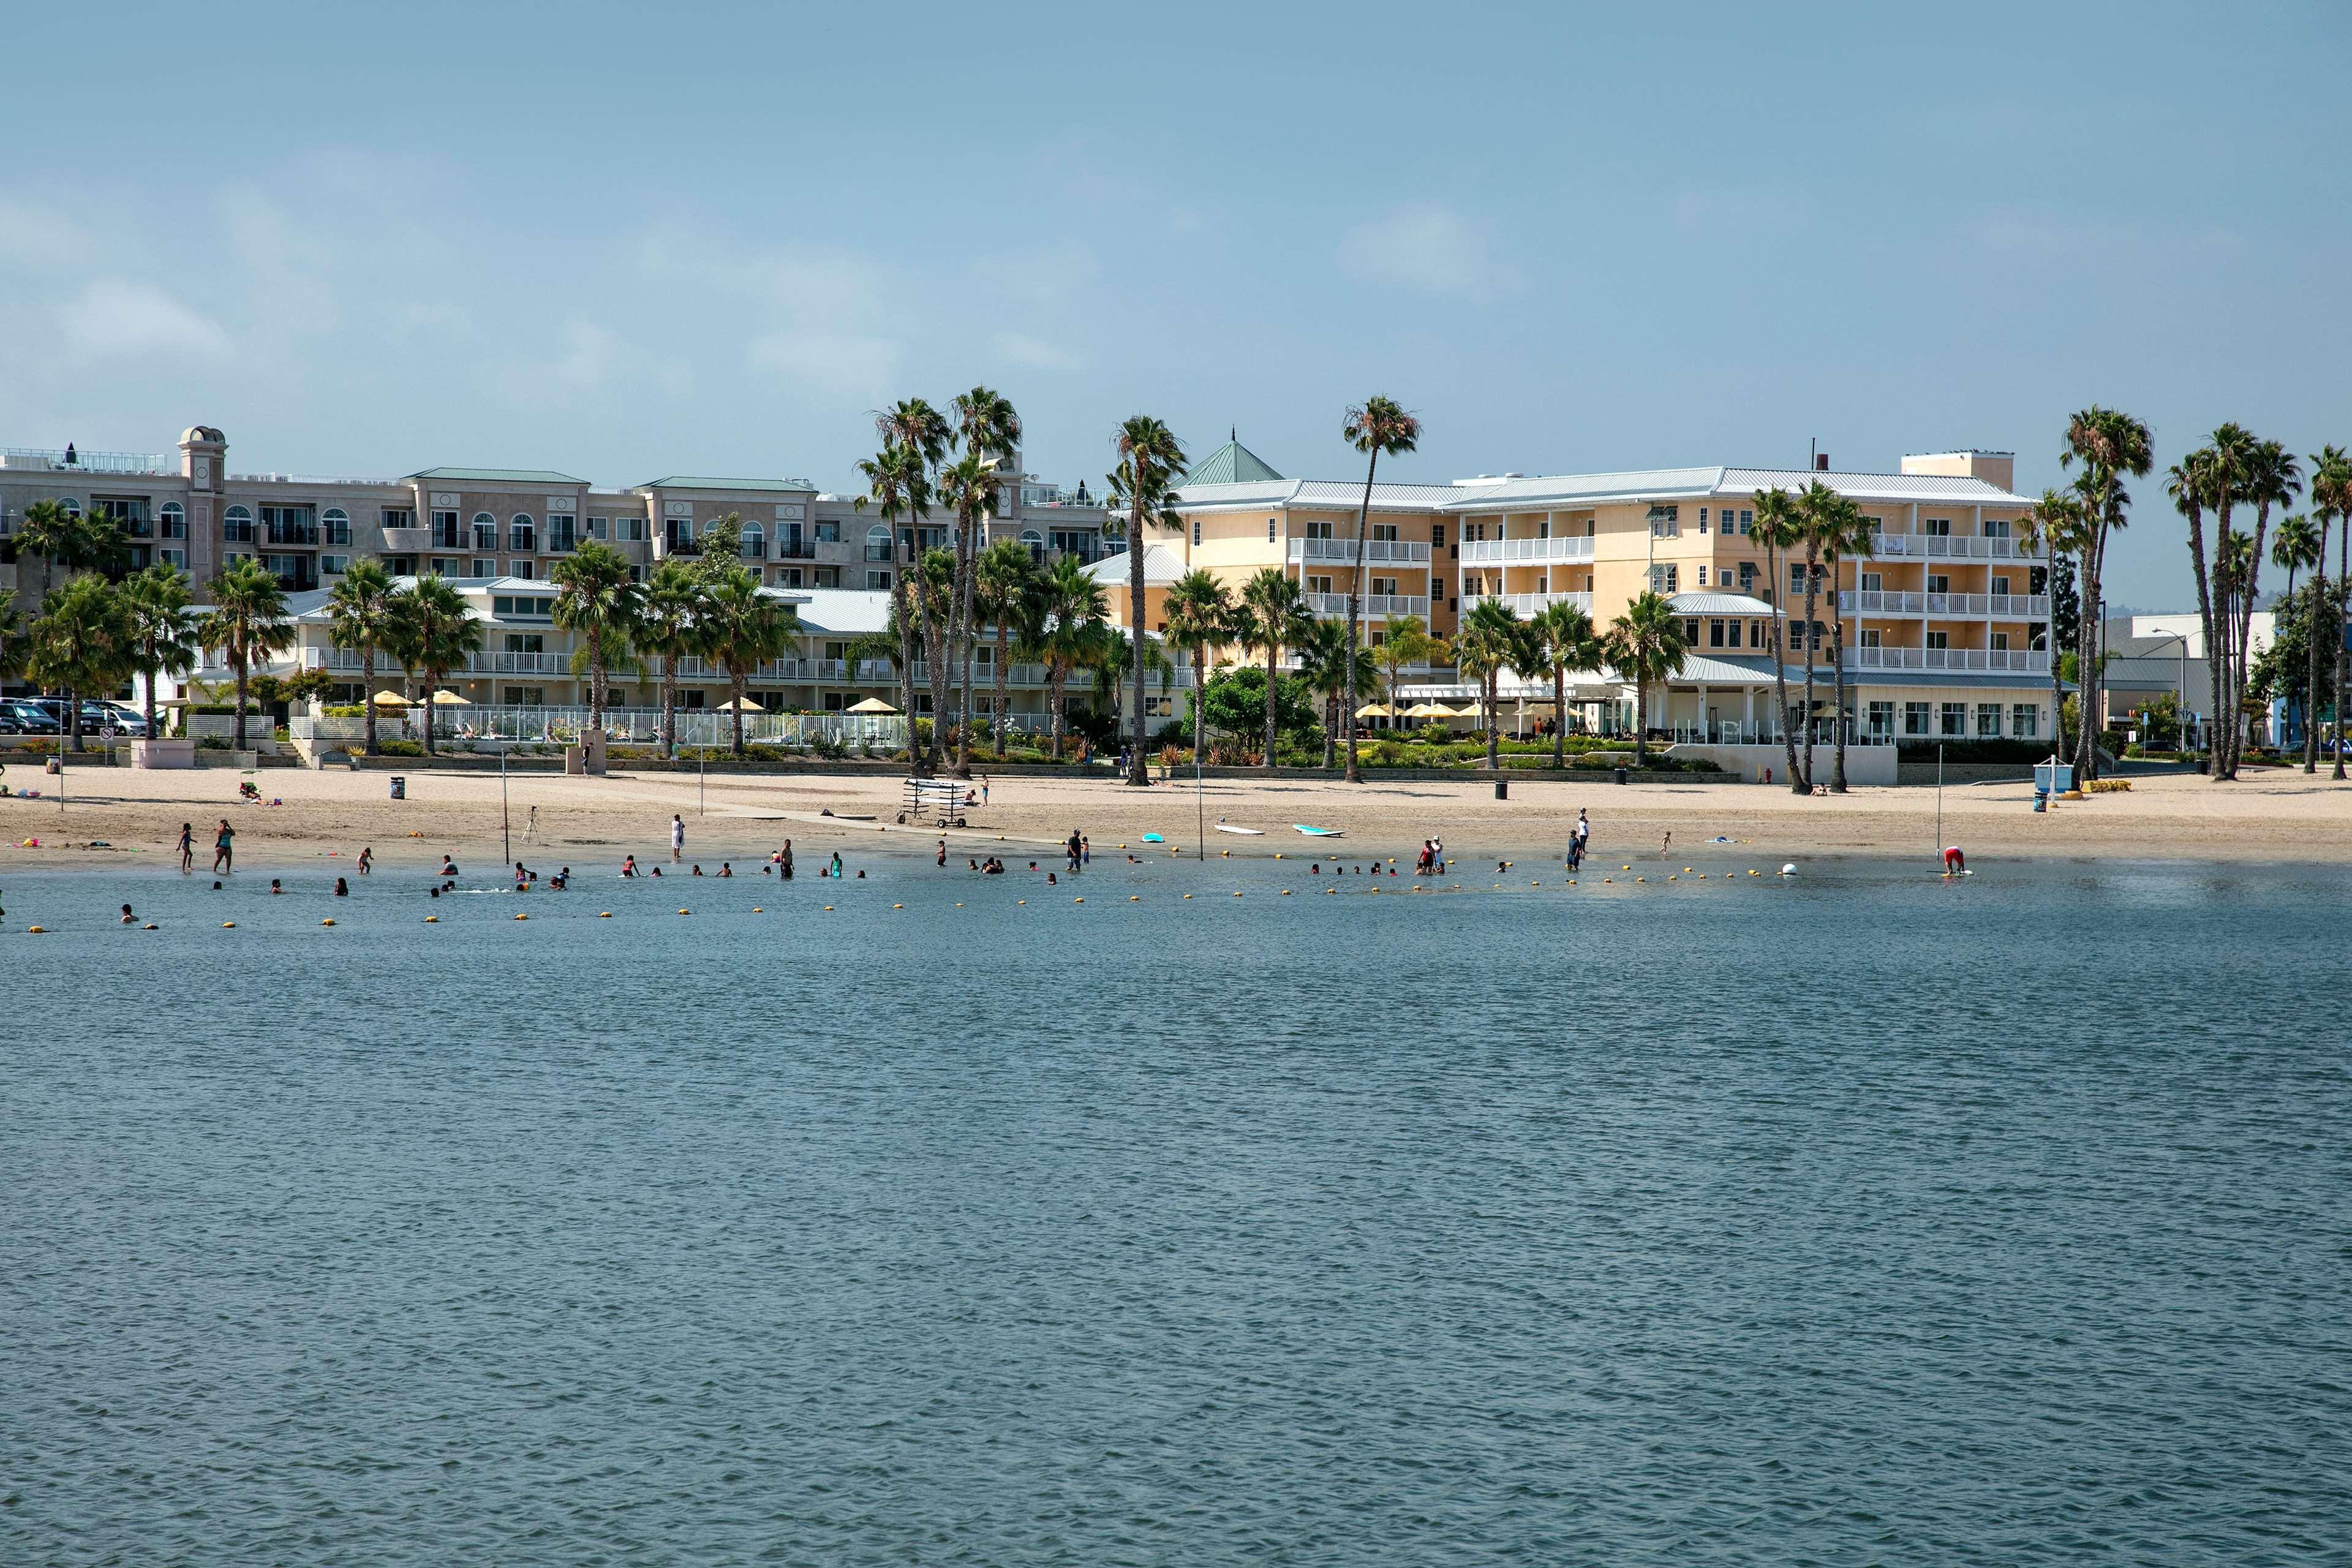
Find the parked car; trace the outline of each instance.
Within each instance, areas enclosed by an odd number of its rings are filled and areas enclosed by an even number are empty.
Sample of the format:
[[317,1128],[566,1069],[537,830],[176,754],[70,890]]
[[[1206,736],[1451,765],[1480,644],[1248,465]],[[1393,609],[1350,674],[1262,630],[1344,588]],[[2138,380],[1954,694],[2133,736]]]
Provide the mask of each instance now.
[[7,704],[7,710],[21,726],[19,732],[38,735],[54,735],[62,732],[57,714],[37,700],[19,699]]
[[0,707],[0,734],[19,734],[26,732],[24,721],[16,717],[12,708]]

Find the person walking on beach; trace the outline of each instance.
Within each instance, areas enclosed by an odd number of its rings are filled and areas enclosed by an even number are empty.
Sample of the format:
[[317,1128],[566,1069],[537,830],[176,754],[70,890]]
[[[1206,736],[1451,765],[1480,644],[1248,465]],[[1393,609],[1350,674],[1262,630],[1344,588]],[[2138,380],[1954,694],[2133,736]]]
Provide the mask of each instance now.
[[681,862],[685,833],[681,816],[674,813],[670,832],[673,865]]
[[1068,871],[1075,873],[1080,868],[1081,847],[1082,840],[1077,831],[1074,828],[1065,845]]
[[1670,849],[1672,834],[1670,828],[1663,833],[1660,853],[1661,859],[1668,858]]
[[358,872],[362,876],[372,875],[373,854],[372,847],[363,847],[357,862]]
[[180,858],[180,869],[183,874],[191,874],[193,869],[193,843],[192,824],[184,821],[180,831],[177,846]]
[[1079,841],[1081,868],[1091,865],[1091,852],[1090,838],[1082,835]]
[[980,786],[980,803],[982,808],[986,807],[989,800],[990,782],[986,775],[982,775]]
[[235,831],[226,817],[219,820],[216,836],[215,858],[212,869],[215,873],[233,872],[233,852],[232,846]]
[[947,862],[947,840],[942,837],[938,840],[937,848],[936,862],[938,866],[944,868]]

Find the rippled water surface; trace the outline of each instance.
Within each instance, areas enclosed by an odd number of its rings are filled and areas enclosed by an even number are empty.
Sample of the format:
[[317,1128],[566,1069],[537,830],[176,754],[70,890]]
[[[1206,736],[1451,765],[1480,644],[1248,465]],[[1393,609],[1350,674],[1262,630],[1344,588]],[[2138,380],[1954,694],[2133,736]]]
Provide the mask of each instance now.
[[[2001,867],[1950,886],[1912,867],[1822,864],[1787,882],[1716,858],[1708,880],[1561,889],[1547,867],[1445,896],[1321,896],[1298,865],[1095,867],[1078,889],[884,865],[866,882],[593,883],[570,895],[443,899],[383,876],[331,906],[313,868],[287,899],[152,875],[8,879],[0,1077],[0,1562],[10,1563],[2342,1563],[2352,1560],[2352,1097],[2342,1024],[2308,1016],[2342,976],[2344,876]],[[117,928],[124,898],[163,929]]]

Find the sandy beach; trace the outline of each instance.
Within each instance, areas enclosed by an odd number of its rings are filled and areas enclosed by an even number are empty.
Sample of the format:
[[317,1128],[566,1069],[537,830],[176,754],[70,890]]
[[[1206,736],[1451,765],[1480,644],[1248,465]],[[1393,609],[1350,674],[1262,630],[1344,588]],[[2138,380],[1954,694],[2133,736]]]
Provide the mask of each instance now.
[[[1801,798],[1772,786],[1513,780],[1508,802],[1495,801],[1490,779],[1349,785],[1314,781],[1209,780],[1198,807],[1189,783],[1133,791],[1111,780],[994,778],[986,807],[971,809],[969,830],[947,833],[953,855],[1048,848],[1076,829],[1101,852],[1191,853],[1199,818],[1264,829],[1262,838],[1210,832],[1210,853],[1249,857],[1316,853],[1294,823],[1343,830],[1345,840],[1318,847],[1325,856],[1409,855],[1424,837],[1441,835],[1454,856],[1547,858],[1557,855],[1580,806],[1591,814],[1596,854],[1656,853],[1669,830],[1678,853],[1723,836],[1766,856],[1932,854],[1937,843],[1937,791],[1919,787],[1862,789],[1843,797]],[[200,868],[208,864],[215,824],[226,816],[236,829],[237,865],[244,869],[344,860],[367,845],[387,869],[435,863],[445,851],[476,866],[499,863],[502,804],[497,777],[409,769],[406,800],[391,801],[385,774],[273,770],[258,776],[270,805],[238,805],[236,773],[79,769],[68,774],[61,810],[54,778],[12,767],[9,783],[43,788],[43,798],[0,802],[1,870],[171,863],[180,824],[194,824]],[[626,854],[666,861],[670,815],[685,818],[688,861],[756,865],[788,837],[797,852],[932,854],[939,831],[894,825],[901,787],[895,778],[714,777],[700,800],[692,777],[616,773],[602,780],[515,774],[506,804],[517,856],[538,870],[615,867]],[[2134,779],[2132,789],[2035,813],[2023,783],[1951,787],[1943,792],[1943,840],[1962,845],[1973,860],[2099,858],[2344,863],[2352,856],[2352,786],[2274,770],[2220,786],[2192,776]]]

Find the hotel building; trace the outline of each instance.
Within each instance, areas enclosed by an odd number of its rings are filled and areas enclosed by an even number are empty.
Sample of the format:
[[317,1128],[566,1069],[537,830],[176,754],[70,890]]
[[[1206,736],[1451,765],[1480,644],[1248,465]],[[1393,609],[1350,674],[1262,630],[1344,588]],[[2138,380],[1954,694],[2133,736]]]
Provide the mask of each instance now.
[[[1524,618],[1559,601],[1582,607],[1603,628],[1643,590],[1664,595],[1681,616],[1691,652],[1683,673],[1651,693],[1650,724],[1687,743],[1733,746],[1774,744],[1799,715],[1776,716],[1770,629],[1775,618],[1803,612],[1802,561],[1781,560],[1780,583],[1753,535],[1755,494],[1823,482],[1855,502],[1869,522],[1873,547],[1822,589],[1814,623],[1817,688],[1832,686],[1830,620],[1843,618],[1850,735],[1859,743],[2052,735],[2046,561],[2015,534],[2031,501],[2015,492],[2010,455],[1971,450],[1906,457],[1895,473],[1709,467],[1553,477],[1484,476],[1444,485],[1375,483],[1364,553],[1364,616],[1374,641],[1391,618],[1412,615],[1446,637],[1478,599],[1497,598]],[[1341,617],[1357,558],[1355,530],[1362,482],[1288,479],[1234,441],[1188,472],[1174,506],[1184,525],[1147,542],[1146,625],[1164,630],[1164,588],[1194,567],[1213,573],[1234,590],[1260,569],[1276,566],[1298,583],[1314,615]],[[1633,689],[1611,670],[1575,682],[1571,700],[1587,727],[1622,731],[1633,724]],[[1450,669],[1409,672],[1398,700],[1465,702],[1477,694]],[[1506,721],[1551,699],[1550,686],[1505,679]],[[1118,614],[1129,616],[1127,563],[1097,564]],[[1817,731],[1829,736],[1834,690],[1817,690]],[[1791,661],[1786,679],[1801,688],[1805,668]],[[1789,627],[1790,651],[1802,648],[1802,629]]]

